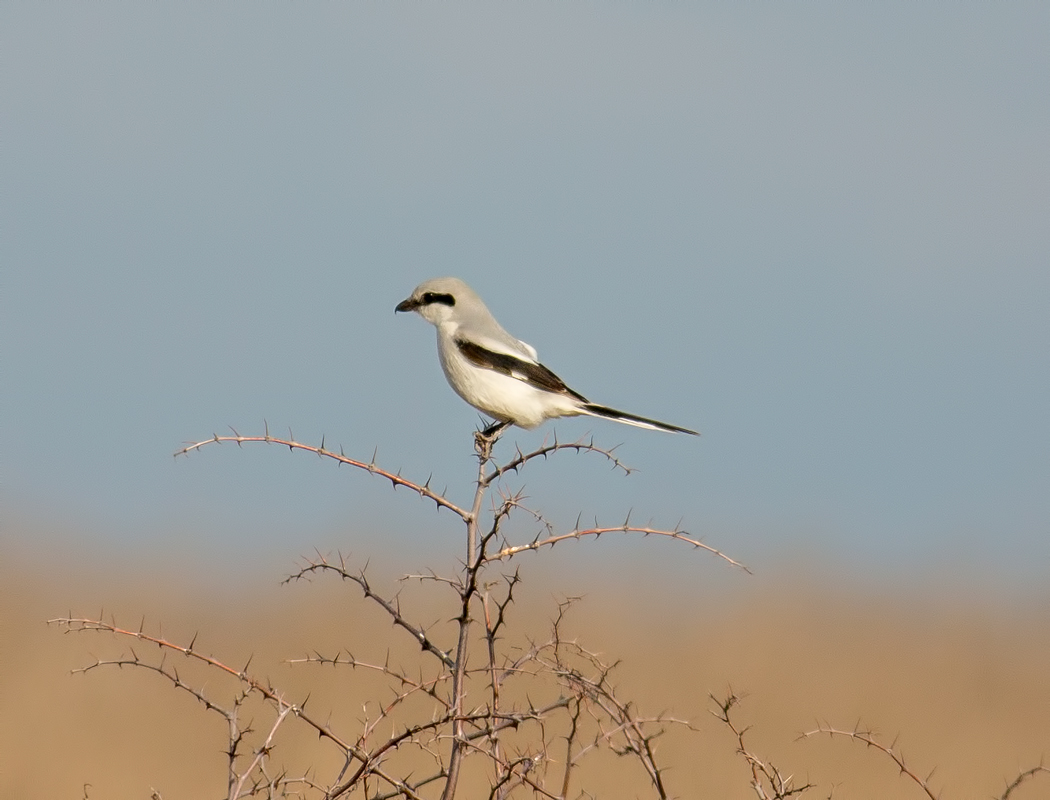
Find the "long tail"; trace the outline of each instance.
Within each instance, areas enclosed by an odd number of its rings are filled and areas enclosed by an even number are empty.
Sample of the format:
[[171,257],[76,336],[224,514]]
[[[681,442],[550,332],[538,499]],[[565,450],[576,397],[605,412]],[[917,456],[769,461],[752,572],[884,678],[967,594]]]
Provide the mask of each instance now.
[[580,406],[581,412],[591,416],[605,418],[638,427],[653,430],[694,435],[700,436],[699,432],[635,415],[592,403],[588,403]]

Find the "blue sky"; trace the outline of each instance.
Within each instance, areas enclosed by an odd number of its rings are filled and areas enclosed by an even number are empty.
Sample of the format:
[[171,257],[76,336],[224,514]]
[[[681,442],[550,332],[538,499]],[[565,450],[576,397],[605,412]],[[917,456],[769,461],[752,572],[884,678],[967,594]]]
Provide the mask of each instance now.
[[[392,546],[420,553],[454,532],[453,522],[361,475],[276,450],[219,448],[174,461],[179,444],[234,426],[244,433],[292,429],[299,440],[329,442],[424,480],[430,472],[458,498],[470,490],[470,435],[478,418],[442,381],[430,326],[392,311],[420,280],[452,273],[472,283],[508,330],[536,347],[546,364],[591,399],[704,431],[699,441],[583,419],[557,423],[560,439],[592,433],[640,471],[625,481],[592,462],[567,458],[523,477],[534,504],[565,525],[582,513],[615,523],[631,507],[639,519],[684,526],[757,569],[816,554],[851,574],[919,578],[954,564],[1000,586],[1045,583],[1050,570],[1050,11],[1045,4],[976,5],[536,4],[4,4],[0,7],[3,140],[3,540],[10,546],[64,546],[144,558],[161,551],[250,571],[244,556],[280,564],[312,548]],[[644,557],[656,566],[680,562],[679,550],[647,545]],[[551,427],[513,436],[523,447],[540,442]],[[636,553],[610,544],[609,559]]]

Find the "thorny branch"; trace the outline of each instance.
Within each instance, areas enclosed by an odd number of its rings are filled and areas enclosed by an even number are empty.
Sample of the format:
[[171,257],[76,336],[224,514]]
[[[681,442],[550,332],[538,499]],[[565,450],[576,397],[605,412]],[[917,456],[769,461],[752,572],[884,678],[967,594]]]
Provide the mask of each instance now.
[[714,548],[680,530],[663,530],[646,527],[633,526],[626,522],[621,525],[610,527],[575,528],[568,532],[537,539],[525,544],[506,547],[486,557],[485,561],[500,561],[524,552],[538,550],[545,547],[552,547],[567,540],[578,540],[585,537],[599,537],[608,533],[637,533],[647,536],[665,537],[685,542],[695,548],[702,549],[749,573],[749,568]]
[[924,779],[906,765],[903,754],[896,747],[896,740],[888,746],[880,742],[873,731],[856,728],[852,731],[836,729],[831,727],[822,725],[816,729],[802,734],[800,738],[805,739],[820,735],[825,735],[832,738],[839,737],[847,738],[875,749],[885,754],[896,764],[901,774],[907,777],[923,790],[927,797],[931,800],[937,800],[937,796],[930,787],[929,778],[934,774],[932,770]]
[[511,472],[517,472],[530,461],[541,458],[545,460],[552,454],[562,451],[572,451],[576,453],[592,453],[605,457],[612,465],[613,469],[618,469],[628,476],[633,471],[617,458],[614,454],[615,448],[607,449],[596,446],[592,438],[565,443],[558,441],[555,433],[553,440],[549,443],[545,442],[538,448],[527,453],[516,447],[516,456],[502,465],[494,468],[484,479],[484,484],[488,486],[493,484],[496,480]]
[[[615,532],[670,538],[709,551],[737,567],[743,566],[679,528],[663,530],[648,526],[580,527],[562,533],[524,505],[522,492],[509,490],[502,483],[530,463],[564,451],[599,455],[627,475],[631,471],[613,453],[584,440],[567,443],[554,440],[497,464],[492,455],[500,434],[475,433],[476,475],[470,503],[460,504],[431,488],[431,481],[415,482],[368,461],[350,458],[345,453],[272,435],[267,427],[263,436],[219,435],[186,446],[175,455],[185,455],[211,444],[274,444],[311,453],[372,474],[411,491],[456,515],[465,525],[465,552],[459,574],[416,576],[455,591],[456,611],[450,626],[421,626],[416,614],[402,607],[399,593],[389,597],[376,589],[363,571],[319,554],[286,578],[285,583],[330,574],[356,585],[366,601],[376,605],[429,656],[429,674],[413,674],[387,661],[362,659],[345,648],[332,657],[315,653],[293,661],[370,671],[388,681],[394,695],[381,704],[368,702],[366,716],[351,734],[342,730],[347,723],[317,718],[300,703],[291,703],[269,683],[197,650],[193,640],[187,646],[99,619],[70,616],[53,622],[73,631],[100,631],[154,645],[160,650],[159,660],[151,661],[132,650],[130,656],[91,664],[85,671],[106,666],[135,667],[156,673],[224,718],[228,727],[229,798],[303,796],[312,792],[326,800],[358,794],[375,800],[436,798],[452,800],[461,784],[465,762],[475,760],[489,772],[489,798],[501,800],[519,795],[564,800],[588,755],[604,749],[640,766],[657,798],[669,797],[654,743],[668,725],[688,725],[669,716],[644,717],[619,696],[611,681],[612,666],[564,635],[563,626],[570,600],[561,604],[548,639],[517,646],[509,617],[521,579],[518,571],[490,576],[486,570],[526,552],[550,548],[566,540],[592,538]],[[341,766],[329,780],[271,770],[270,763],[290,720],[332,743],[342,755]],[[168,652],[227,676],[237,687],[229,699],[219,700],[199,684],[183,677],[164,658]],[[526,511],[542,524],[542,533],[523,545],[508,541],[504,525],[517,511]],[[241,713],[249,697],[270,707],[272,715],[258,733]],[[495,488],[498,500],[483,522],[485,499]],[[436,767],[417,774],[420,756]],[[417,700],[430,704],[430,714],[421,717]]]
[[[100,619],[67,617],[49,620],[49,624],[61,625],[69,632],[106,632],[135,639],[155,645],[162,651],[173,651],[233,678],[242,686],[230,707],[224,707],[206,697],[203,690],[195,688],[183,681],[175,669],[166,667],[162,657],[160,665],[144,661],[133,649],[131,657],[112,660],[99,660],[74,672],[87,672],[107,666],[143,668],[163,676],[177,688],[192,694],[209,710],[219,713],[229,723],[230,729],[228,755],[231,765],[229,800],[244,796],[253,796],[260,784],[252,784],[252,788],[242,791],[250,773],[236,774],[234,763],[239,755],[242,741],[250,729],[250,725],[242,726],[238,721],[237,710],[247,695],[255,693],[275,707],[277,719],[271,733],[291,714],[314,730],[319,737],[329,740],[348,757],[366,764],[372,762],[369,753],[339,737],[327,724],[319,721],[305,711],[304,704],[290,704],[270,685],[252,676],[247,670],[248,665],[239,670],[194,649],[195,639],[185,646],[148,634],[143,630],[126,629]],[[388,782],[401,783],[375,767],[371,772]],[[264,756],[270,751],[267,745],[260,753]],[[253,764],[261,768],[261,759]]]
[[[801,734],[800,739],[807,739],[822,735],[832,738],[845,738],[881,752],[894,762],[901,775],[905,776],[924,793],[929,800],[938,800],[938,796],[930,786],[930,779],[936,770],[931,770],[924,778],[908,766],[895,740],[891,744],[887,745],[880,741],[874,731],[857,727],[852,730],[837,729],[826,725],[821,725],[815,729]],[[1040,774],[1050,774],[1050,769],[1041,764],[1021,771],[1006,787],[997,800],[1009,800],[1012,793],[1029,780]]]
[[1008,800],[1011,794],[1023,784],[1030,779],[1040,774],[1046,774],[1050,775],[1050,770],[1041,763],[1034,767],[1021,771],[1014,780],[1009,783],[998,800]]
[[751,772],[751,785],[759,800],[784,800],[790,797],[800,795],[813,787],[809,783],[797,787],[793,786],[793,775],[784,776],[771,762],[762,760],[752,752],[745,742],[745,737],[749,727],[739,727],[733,719],[731,712],[740,703],[740,697],[730,690],[726,697],[720,700],[712,694],[710,697],[717,707],[711,713],[733,733],[737,741],[737,752],[746,760]]
[[[329,573],[358,586],[366,602],[374,603],[426,653],[417,675],[391,663],[360,659],[346,648],[329,657],[316,653],[289,662],[348,667],[380,675],[394,691],[384,703],[369,701],[363,721],[323,721],[264,680],[196,650],[196,636],[187,646],[99,619],[69,616],[49,621],[71,632],[104,632],[159,648],[156,661],[143,656],[132,647],[128,656],[97,660],[77,673],[108,667],[141,669],[156,674],[226,721],[227,800],[256,797],[337,798],[358,795],[373,800],[452,800],[460,787],[465,762],[474,760],[488,777],[489,800],[506,800],[519,795],[556,800],[593,796],[583,789],[569,790],[587,776],[582,769],[589,756],[604,749],[641,768],[655,797],[669,797],[655,743],[669,725],[694,729],[688,722],[664,715],[642,716],[620,696],[611,679],[616,664],[608,664],[565,634],[564,623],[573,598],[561,602],[547,639],[519,644],[509,618],[521,580],[518,570],[494,576],[485,571],[525,553],[615,532],[673,539],[708,552],[747,572],[746,567],[677,526],[667,531],[626,521],[617,526],[580,526],[562,532],[524,504],[522,491],[508,489],[502,482],[531,463],[561,452],[593,453],[606,459],[615,471],[632,472],[613,453],[584,440],[566,443],[554,439],[527,453],[516,447],[514,456],[498,465],[491,454],[500,434],[475,433],[478,468],[469,508],[430,488],[431,481],[413,482],[370,461],[349,458],[343,453],[271,435],[267,427],[264,436],[219,436],[187,445],[175,455],[186,455],[209,444],[261,442],[306,451],[381,477],[455,514],[465,524],[465,556],[458,574],[407,576],[455,591],[456,606],[451,629],[418,624],[415,614],[403,609],[399,593],[388,597],[374,588],[364,572],[319,554],[286,579],[287,583]],[[714,716],[731,731],[750,772],[752,788],[759,800],[788,800],[812,788],[811,784],[797,786],[769,761],[760,759],[746,744],[747,727],[738,726],[733,714],[740,698],[731,692],[715,703]],[[325,781],[309,770],[297,776],[271,766],[285,730],[298,724],[334,746],[341,755],[341,767]],[[895,744],[884,745],[868,730],[845,731],[823,726],[802,736],[846,737],[882,752],[931,800],[930,782],[907,767]],[[218,699],[212,683],[183,676],[167,659],[169,654],[225,676],[235,684],[227,699]],[[530,542],[514,543],[504,532],[508,520],[518,512],[528,513],[541,529]],[[1050,771],[1041,765],[1020,772],[998,799],[1007,800],[1025,782]],[[245,712],[261,703],[271,714],[258,732]],[[497,492],[490,519],[482,524],[483,502],[491,489]],[[430,714],[419,713],[419,700],[430,705]],[[433,766],[420,770],[420,759]]]
[[434,502],[437,506],[451,511],[466,521],[468,517],[468,512],[451,502],[442,494],[430,489],[430,481],[420,484],[404,478],[398,473],[393,473],[379,467],[375,462],[375,453],[369,462],[349,458],[342,451],[338,452],[327,449],[324,440],[318,447],[297,442],[290,437],[288,439],[272,436],[267,428],[263,436],[243,436],[231,428],[233,435],[223,436],[216,434],[208,439],[187,445],[175,453],[176,457],[186,455],[207,445],[231,442],[241,445],[248,443],[262,443],[282,445],[292,450],[301,450],[334,460],[340,464],[354,467],[389,480],[394,487],[405,487]]
[[453,656],[448,652],[438,647],[428,636],[424,629],[411,623],[402,615],[396,602],[388,601],[373,591],[363,571],[356,573],[350,572],[341,555],[338,564],[331,563],[324,556],[319,556],[318,560],[309,563],[294,574],[285,579],[283,583],[304,579],[312,573],[326,571],[334,572],[344,579],[358,584],[366,598],[376,603],[390,615],[396,625],[409,632],[423,650],[437,656],[447,667],[453,667],[455,663]]

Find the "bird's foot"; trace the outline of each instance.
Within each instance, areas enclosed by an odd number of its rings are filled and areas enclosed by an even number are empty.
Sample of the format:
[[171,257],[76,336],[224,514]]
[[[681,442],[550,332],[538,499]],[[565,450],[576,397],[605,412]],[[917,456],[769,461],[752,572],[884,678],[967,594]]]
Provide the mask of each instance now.
[[481,431],[479,435],[494,441],[501,435],[504,429],[508,427],[510,423],[506,421],[496,421]]
[[475,442],[476,450],[487,458],[490,453],[493,446],[498,440],[506,428],[511,424],[505,421],[497,421],[479,431],[475,431]]

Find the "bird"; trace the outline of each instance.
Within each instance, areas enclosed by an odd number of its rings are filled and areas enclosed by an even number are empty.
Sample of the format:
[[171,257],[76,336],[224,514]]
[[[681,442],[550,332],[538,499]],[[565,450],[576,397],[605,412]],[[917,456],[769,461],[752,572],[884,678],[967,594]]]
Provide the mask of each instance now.
[[453,277],[429,279],[417,286],[410,296],[395,307],[395,312],[415,312],[436,327],[439,358],[445,376],[452,389],[467,403],[496,421],[481,433],[487,436],[495,435],[511,424],[531,430],[550,419],[583,415],[606,419],[650,430],[699,435],[696,431],[621,411],[592,402],[569,386],[540,362],[535,348],[509,334],[497,321],[477,294],[461,279]]

